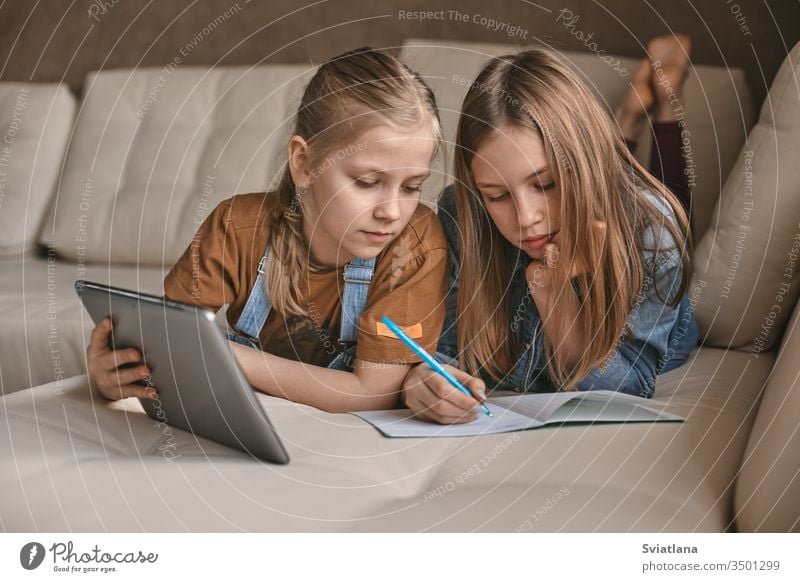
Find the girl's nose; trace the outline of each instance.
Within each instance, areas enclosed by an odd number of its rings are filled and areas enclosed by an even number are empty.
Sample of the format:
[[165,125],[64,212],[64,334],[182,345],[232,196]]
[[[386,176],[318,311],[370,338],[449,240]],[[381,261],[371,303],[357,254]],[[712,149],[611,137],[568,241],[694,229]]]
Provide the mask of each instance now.
[[394,195],[391,195],[376,205],[374,212],[375,217],[387,221],[392,221],[400,218],[400,204],[398,196]]
[[518,220],[521,227],[526,227],[537,223],[543,220],[545,216],[544,208],[541,207],[528,201],[518,201],[517,206]]

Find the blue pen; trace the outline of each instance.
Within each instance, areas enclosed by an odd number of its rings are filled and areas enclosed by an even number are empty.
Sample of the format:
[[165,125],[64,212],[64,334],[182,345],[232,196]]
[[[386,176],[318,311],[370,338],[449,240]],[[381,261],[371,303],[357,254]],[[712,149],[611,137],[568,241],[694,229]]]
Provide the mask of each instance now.
[[[417,355],[421,358],[436,372],[442,376],[452,385],[467,395],[472,397],[471,392],[466,388],[437,361],[412,339],[398,326],[386,316],[385,316],[380,319],[387,327]],[[484,403],[480,404],[486,416],[494,416]]]

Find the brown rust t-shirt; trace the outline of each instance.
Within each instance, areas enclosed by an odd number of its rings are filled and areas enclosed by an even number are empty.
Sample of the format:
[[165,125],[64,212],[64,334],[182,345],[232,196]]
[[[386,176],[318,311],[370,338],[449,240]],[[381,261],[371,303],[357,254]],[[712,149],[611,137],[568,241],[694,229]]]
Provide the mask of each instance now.
[[[356,355],[359,360],[381,363],[419,363],[420,359],[379,322],[385,314],[432,354],[435,350],[444,321],[447,289],[447,261],[446,240],[437,216],[425,204],[420,204],[405,229],[378,255],[365,309],[360,316]],[[257,277],[258,264],[268,241],[275,200],[272,194],[252,193],[233,196],[223,201],[207,216],[187,248],[163,281],[165,295],[172,300],[203,306],[215,312],[228,303],[226,317],[230,328],[234,329]],[[342,302],[344,267],[319,273],[309,273],[299,282],[308,315],[284,317],[273,305],[259,338],[264,351],[286,358],[325,367],[346,347],[339,339]],[[269,260],[276,260],[272,249]]]

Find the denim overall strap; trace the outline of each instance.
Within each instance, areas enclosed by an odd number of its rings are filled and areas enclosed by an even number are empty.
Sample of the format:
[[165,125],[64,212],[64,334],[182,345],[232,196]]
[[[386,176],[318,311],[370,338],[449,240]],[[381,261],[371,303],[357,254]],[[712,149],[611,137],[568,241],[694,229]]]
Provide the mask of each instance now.
[[[355,343],[358,335],[358,320],[366,305],[367,295],[374,271],[375,258],[366,260],[355,258],[345,266],[344,279],[344,295],[342,305],[341,341]],[[259,349],[259,338],[272,306],[268,296],[267,280],[265,276],[266,266],[269,259],[270,246],[268,244],[258,266],[258,274],[245,306],[236,324],[236,328],[239,333],[229,332],[228,339]],[[333,367],[344,366],[346,363],[342,357],[344,352],[331,363]],[[351,353],[349,360],[353,359],[355,353]],[[352,369],[352,363],[348,364]]]
[[345,342],[356,342],[358,335],[358,320],[366,305],[369,288],[374,273],[375,257],[368,259],[362,259],[355,257],[344,267],[344,288],[342,304],[340,339]]
[[[265,274],[270,248],[268,243],[258,266],[258,275],[249,295],[248,300],[236,324],[236,329],[249,340],[254,340],[258,344],[258,339],[272,307],[268,294],[267,281]],[[238,341],[234,334],[229,333],[227,337]]]

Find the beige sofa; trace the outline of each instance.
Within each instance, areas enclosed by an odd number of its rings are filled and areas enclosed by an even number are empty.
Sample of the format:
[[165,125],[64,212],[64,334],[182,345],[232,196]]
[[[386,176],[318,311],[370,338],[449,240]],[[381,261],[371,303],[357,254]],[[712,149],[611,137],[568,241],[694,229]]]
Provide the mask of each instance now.
[[[277,171],[298,93],[312,72],[307,66],[280,65],[207,69],[175,68],[106,71],[88,76],[80,105],[63,87],[0,84],[0,121],[15,127],[14,172],[5,177],[0,218],[0,315],[3,319],[0,415],[0,523],[5,531],[786,531],[800,529],[800,463],[796,419],[800,404],[797,387],[796,282],[785,266],[800,216],[799,129],[798,45],[777,76],[757,126],[741,71],[698,66],[690,73],[685,93],[686,137],[696,201],[695,227],[700,236],[693,293],[703,341],[686,365],[659,377],[652,405],[687,417],[685,423],[567,426],[475,438],[389,439],[354,415],[328,413],[258,393],[292,459],[288,466],[265,465],[216,443],[153,423],[134,400],[109,403],[88,390],[83,350],[92,325],[71,288],[78,277],[159,294],[163,277],[210,209],[234,193],[265,189]],[[512,50],[507,46],[409,40],[401,56],[428,79],[438,96],[447,137],[452,138],[461,97],[486,56]],[[592,54],[567,54],[612,110],[629,81]],[[447,158],[442,158],[423,196],[431,204],[446,180]],[[753,183],[769,185],[747,213],[748,240],[740,242],[743,209],[753,197]],[[775,287],[788,280],[775,315]],[[641,139],[638,155],[646,160],[649,139]],[[766,316],[770,333],[761,333]]]

